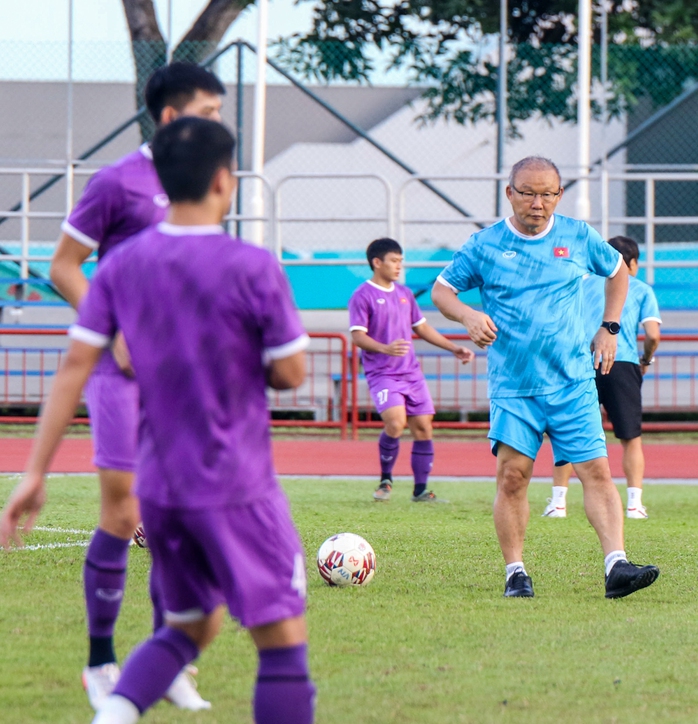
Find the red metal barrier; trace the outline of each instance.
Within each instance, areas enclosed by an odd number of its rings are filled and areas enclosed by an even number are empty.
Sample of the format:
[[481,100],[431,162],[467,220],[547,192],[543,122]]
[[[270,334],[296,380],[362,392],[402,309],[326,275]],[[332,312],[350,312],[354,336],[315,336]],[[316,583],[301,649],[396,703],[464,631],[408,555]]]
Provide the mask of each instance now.
[[[684,334],[663,335],[660,350],[655,357],[655,363],[647,372],[643,387],[643,408],[645,412],[698,412],[698,395],[696,373],[698,354],[698,335]],[[417,345],[415,350],[423,370],[438,412],[458,412],[462,418],[469,412],[486,412],[489,408],[486,391],[486,353],[477,349],[475,362],[463,367],[453,356],[435,349],[414,336]],[[357,440],[359,428],[382,428],[383,422],[370,418],[374,408],[365,380],[360,373],[359,349],[352,344],[351,406],[352,437]],[[644,422],[642,431],[698,431],[698,422]],[[488,429],[488,422],[461,420],[455,421],[434,421],[434,428],[459,429]],[[470,340],[467,334],[446,334],[449,340]],[[692,350],[671,349],[693,343]],[[644,340],[644,335],[639,335],[638,341]]]
[[[280,419],[271,421],[275,426],[338,429],[343,440],[348,436],[348,343],[345,335],[334,333],[310,333],[311,343],[306,353],[308,369],[307,379],[299,389],[286,391],[270,391],[268,398],[271,411],[295,412],[308,416],[308,419]],[[41,405],[48,395],[49,384],[60,364],[65,351],[65,339],[63,347],[47,348],[42,338],[66,338],[66,329],[16,328],[0,328],[0,375],[4,377],[0,394],[0,406],[12,407]],[[11,416],[0,416],[0,422],[30,422],[37,418]],[[35,346],[7,343],[20,338],[32,338]]]

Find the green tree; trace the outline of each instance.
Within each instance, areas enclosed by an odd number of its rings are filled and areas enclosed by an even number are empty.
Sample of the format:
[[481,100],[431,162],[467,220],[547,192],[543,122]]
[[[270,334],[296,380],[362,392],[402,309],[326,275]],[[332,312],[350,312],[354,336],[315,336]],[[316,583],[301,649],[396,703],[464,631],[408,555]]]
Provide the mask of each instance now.
[[[143,92],[148,79],[154,70],[167,63],[167,45],[159,26],[152,0],[122,0],[130,35],[136,71],[136,107],[140,108],[144,103]],[[214,51],[230,26],[245,8],[254,3],[254,0],[210,0],[184,36],[172,51],[172,60],[199,63]],[[143,140],[149,140],[155,132],[155,127],[149,116],[145,115],[140,119],[140,127]]]
[[[276,57],[288,67],[307,78],[321,81],[346,80],[369,84],[375,68],[376,50],[389,59],[389,67],[408,69],[412,83],[425,85],[427,106],[420,120],[451,119],[460,123],[494,117],[498,66],[495,41],[499,28],[499,3],[488,0],[299,0],[315,2],[312,30],[277,42]],[[635,106],[642,96],[649,96],[655,106],[665,104],[698,78],[698,0],[608,0],[609,54],[609,112],[616,116]],[[509,0],[508,42],[512,50],[508,65],[509,118],[512,124],[536,114],[567,121],[576,119],[577,0]],[[600,6],[594,8],[594,42],[600,40]],[[600,69],[598,46],[592,70],[598,79]],[[599,104],[594,104],[594,113],[600,113]]]

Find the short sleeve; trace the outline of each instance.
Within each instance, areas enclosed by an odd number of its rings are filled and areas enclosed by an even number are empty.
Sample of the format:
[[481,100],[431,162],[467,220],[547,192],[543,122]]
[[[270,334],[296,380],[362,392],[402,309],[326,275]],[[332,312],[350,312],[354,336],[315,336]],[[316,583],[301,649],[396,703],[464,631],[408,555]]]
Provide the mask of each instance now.
[[647,286],[645,295],[644,295],[640,311],[640,324],[643,324],[648,321],[655,321],[661,324],[662,322],[660,315],[658,304],[654,291],[651,287]]
[[350,298],[348,306],[349,314],[349,327],[350,331],[359,331],[368,332],[369,324],[369,304],[366,296],[360,293],[361,287],[358,288]]
[[623,258],[621,254],[603,239],[597,231],[587,224],[585,224],[587,231],[588,270],[597,275],[603,277],[614,277],[623,263]]
[[80,304],[76,321],[69,329],[68,333],[71,339],[75,339],[97,347],[107,347],[118,330],[111,290],[110,281],[114,264],[105,262],[98,269],[91,282],[87,294]]
[[471,238],[463,246],[460,250],[456,252],[451,262],[437,278],[437,281],[449,287],[456,292],[463,292],[478,287],[482,286],[483,282],[478,270],[475,241]]
[[427,322],[419,307],[414,295],[410,289],[409,297],[411,308],[411,325],[413,328]]
[[271,360],[289,357],[305,349],[309,343],[309,338],[304,329],[294,303],[288,281],[276,259],[269,255],[266,268],[255,284],[256,290],[255,311],[260,329],[265,359]]
[[107,235],[109,229],[114,223],[114,215],[122,190],[113,168],[106,167],[95,174],[88,183],[81,198],[61,227],[62,231],[89,248],[97,249]]

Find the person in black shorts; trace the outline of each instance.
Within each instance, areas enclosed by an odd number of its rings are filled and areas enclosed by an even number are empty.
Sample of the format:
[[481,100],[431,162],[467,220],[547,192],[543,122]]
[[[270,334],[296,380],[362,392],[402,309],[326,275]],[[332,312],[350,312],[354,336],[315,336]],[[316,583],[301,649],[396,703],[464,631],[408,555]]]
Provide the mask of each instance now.
[[[644,374],[653,362],[653,356],[659,344],[661,319],[656,298],[651,287],[636,278],[638,270],[639,250],[637,243],[628,237],[618,236],[609,240],[610,244],[622,254],[630,274],[628,293],[621,317],[616,360],[608,375],[596,374],[596,384],[599,398],[613,427],[614,434],[621,442],[623,449],[623,466],[628,492],[626,516],[633,519],[645,519],[649,516],[642,502],[642,485],[645,466],[641,440],[642,401],[641,388]],[[599,277],[591,276],[584,281],[585,322],[591,335],[597,330],[603,315],[603,281]],[[553,469],[553,495],[543,513],[545,517],[566,518],[566,493],[572,470],[570,464]],[[637,333],[640,323],[646,332],[642,357],[638,355]]]

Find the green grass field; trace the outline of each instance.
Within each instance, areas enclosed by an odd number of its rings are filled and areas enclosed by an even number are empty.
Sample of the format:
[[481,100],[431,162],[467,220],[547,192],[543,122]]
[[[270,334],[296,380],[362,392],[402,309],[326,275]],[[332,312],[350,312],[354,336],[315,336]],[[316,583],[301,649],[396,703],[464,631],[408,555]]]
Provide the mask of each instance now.
[[[580,485],[570,488],[567,520],[540,519],[549,486],[531,485],[532,514],[525,558],[537,592],[534,600],[503,600],[503,567],[491,520],[492,484],[437,482],[433,487],[452,504],[422,507],[409,502],[409,484],[399,482],[388,505],[371,501],[372,482],[290,480],[284,483],[308,554],[311,664],[318,691],[317,724],[432,724],[510,722],[525,723],[698,722],[698,637],[696,555],[698,548],[698,489],[687,486],[653,486],[644,493],[651,519],[627,522],[627,549],[632,560],[659,564],[663,574],[652,588],[612,602],[603,598],[603,566],[599,545],[583,514]],[[4,724],[84,723],[92,716],[79,682],[86,649],[81,583],[84,547],[21,550],[0,556],[0,717]],[[213,710],[192,715],[160,703],[144,719],[155,724],[216,724],[251,721],[250,700],[256,657],[246,634],[230,621],[219,638],[199,659],[201,693],[215,704]],[[315,570],[314,553],[327,535],[346,530],[364,535],[376,549],[379,572],[367,589],[329,589]],[[49,482],[49,501],[38,526],[88,531],[95,523],[98,501],[94,477],[56,476]],[[116,638],[120,658],[149,633],[150,614],[146,583],[148,552],[132,548],[128,587]],[[87,542],[87,534],[38,531],[27,538],[27,546]],[[0,477],[0,500],[4,501],[17,478]]]

